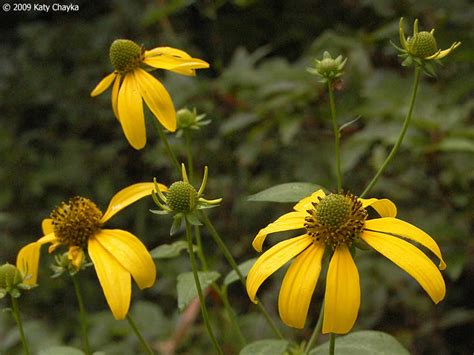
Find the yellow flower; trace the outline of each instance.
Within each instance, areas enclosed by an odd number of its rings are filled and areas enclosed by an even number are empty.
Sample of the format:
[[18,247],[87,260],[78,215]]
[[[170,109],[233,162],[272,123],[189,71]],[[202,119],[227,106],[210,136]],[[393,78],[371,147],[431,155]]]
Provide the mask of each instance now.
[[112,93],[112,106],[114,114],[121,124],[125,135],[130,144],[136,149],[142,149],[146,143],[146,135],[142,99],[161,124],[170,131],[174,132],[176,128],[176,115],[174,106],[169,94],[163,85],[147,71],[153,68],[169,70],[183,75],[195,76],[195,69],[208,68],[209,64],[201,59],[193,58],[184,51],[169,47],[158,47],[147,51],[131,40],[119,39],[113,42],[110,48],[110,58],[115,71],[102,79],[91,93],[91,96],[98,96],[113,84]]
[[415,58],[418,58],[422,60],[435,60],[443,58],[460,45],[460,42],[454,42],[450,48],[444,50],[438,49],[433,28],[430,32],[424,31],[419,32],[418,27],[418,19],[415,20],[413,28],[413,36],[406,39],[403,27],[403,17],[400,20],[399,28],[400,42],[403,48],[403,52]]
[[[283,322],[289,326],[302,329],[305,323],[311,298],[321,271],[322,258],[326,248],[332,254],[327,273],[324,306],[323,333],[336,333],[343,334],[350,331],[356,320],[360,304],[360,290],[358,270],[349,249],[353,242],[362,241],[389,259],[413,277],[437,304],[445,297],[445,283],[439,270],[425,254],[406,240],[418,243],[431,251],[440,261],[439,269],[446,269],[439,247],[435,241],[427,234],[413,225],[396,218],[396,206],[388,199],[359,199],[350,194],[326,194],[321,189],[294,205],[294,211],[282,216],[259,231],[253,242],[253,247],[261,253],[263,242],[268,234],[287,230],[305,229],[304,234],[278,243],[260,256],[248,273],[246,284],[248,295],[252,301],[256,303],[256,293],[263,282],[292,258],[296,257],[288,269],[282,283],[278,299],[279,313]],[[367,219],[367,207],[373,208],[382,218]]]
[[[40,249],[43,244],[52,243],[48,250],[51,254],[59,245],[67,246],[68,250],[68,257],[77,270],[81,268],[84,258],[84,252],[86,248],[96,271],[98,278],[111,311],[116,319],[124,319],[129,309],[131,294],[131,276],[135,281],[140,289],[151,287],[155,282],[156,274],[155,264],[146,248],[137,237],[127,231],[116,229],[102,229],[103,225],[118,212],[129,205],[146,196],[151,195],[155,188],[154,183],[137,183],[121,190],[112,198],[104,215],[91,200],[81,197],[75,197],[57,207],[51,214],[51,218],[43,220],[42,225],[44,236],[35,242],[29,244],[22,248],[17,257],[17,267],[26,275],[31,277],[24,282],[31,285],[36,284],[40,254]],[[158,185],[161,190],[166,191],[165,185]]]

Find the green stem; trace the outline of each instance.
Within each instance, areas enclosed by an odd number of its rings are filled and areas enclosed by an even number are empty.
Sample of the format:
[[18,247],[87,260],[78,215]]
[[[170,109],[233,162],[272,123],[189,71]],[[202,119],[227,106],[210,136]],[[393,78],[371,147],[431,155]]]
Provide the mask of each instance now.
[[126,318],[130,326],[139,340],[139,341],[146,352],[148,354],[153,355],[153,351],[149,345],[145,340],[141,333],[138,329],[133,319],[130,315],[128,312]]
[[24,332],[20,315],[18,302],[16,297],[11,296],[13,314],[18,327],[22,344],[24,353],[25,355],[29,355],[30,354],[28,345]]
[[330,108],[333,128],[335,143],[336,168],[337,186],[337,190],[339,194],[342,190],[342,174],[341,170],[340,147],[340,132],[337,123],[335,106],[332,82],[333,81],[329,80],[327,82],[329,97]]
[[415,74],[413,88],[408,112],[406,116],[399,136],[396,142],[391,151],[375,175],[360,196],[361,198],[367,195],[374,186],[386,168],[397,152],[403,140],[409,126],[414,108],[420,79],[421,69],[417,64],[415,67]]
[[317,344],[318,338],[321,331],[323,321],[324,305],[324,301],[321,306],[321,307],[317,323],[311,336],[309,341],[306,345],[304,352],[305,355],[308,355],[310,350]]
[[80,315],[80,319],[82,335],[83,349],[86,354],[92,354],[90,348],[88,337],[88,331],[87,318],[81,291],[80,285],[76,275],[71,275],[72,280],[74,285],[76,296],[78,303]]
[[206,271],[208,270],[208,266],[207,261],[204,255],[202,245],[202,240],[199,226],[195,226],[195,234],[197,247],[197,251],[198,257],[201,263],[203,270]]
[[330,342],[329,351],[329,355],[334,355],[335,351],[335,341],[336,337],[334,333],[330,333]]
[[162,128],[160,124],[155,120],[157,119],[153,119],[153,121],[158,131],[160,137],[165,146],[166,151],[177,171],[179,176],[181,175],[181,167],[169,143],[165,133]]
[[193,246],[191,228],[190,224],[186,219],[185,223],[186,229],[186,234],[188,245],[188,251],[190,258],[192,269],[193,274],[197,290],[200,303],[201,312],[208,332],[209,337],[210,337],[215,349],[218,354],[223,354],[223,353],[213,333],[204,299],[198,274],[196,262],[195,257],[193,250]]
[[247,342],[240,329],[239,324],[238,324],[236,315],[228,299],[227,288],[228,287],[223,286],[222,289],[218,289],[218,292],[224,304],[224,306],[233,325],[238,338],[242,347],[244,347],[247,343]]
[[192,153],[191,136],[189,130],[185,129],[184,132],[186,147],[187,162],[188,174],[189,181],[192,183],[194,178],[194,174],[193,159]]
[[[201,212],[200,215],[200,219],[204,224],[214,240],[223,253],[226,259],[234,271],[235,271],[244,287],[246,284],[245,279],[240,270],[232,255],[205,213]],[[257,306],[259,310],[263,315],[272,329],[276,336],[281,339],[285,339],[282,334],[274,323],[261,301],[257,297]]]

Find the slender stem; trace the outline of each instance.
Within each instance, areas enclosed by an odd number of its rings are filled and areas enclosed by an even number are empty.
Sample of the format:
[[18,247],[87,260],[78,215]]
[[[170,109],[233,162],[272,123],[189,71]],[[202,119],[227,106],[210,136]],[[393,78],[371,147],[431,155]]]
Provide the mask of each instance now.
[[82,337],[83,347],[86,354],[92,354],[89,343],[88,336],[88,331],[87,316],[85,310],[83,299],[79,282],[76,275],[71,275],[72,280],[74,285],[76,296],[78,302],[80,314],[80,321],[81,325]]
[[[219,235],[211,222],[205,213],[201,212],[200,214],[201,218],[200,220],[203,222],[206,227],[216,243],[223,253],[226,259],[234,271],[235,271],[244,287],[246,286],[245,279],[240,270],[232,255],[225,244],[222,239]],[[259,310],[264,316],[270,326],[277,337],[284,339],[282,334],[274,323],[261,301],[257,297],[257,306]]]
[[417,64],[415,67],[415,71],[413,89],[408,112],[406,116],[399,136],[396,142],[391,151],[375,175],[360,196],[361,198],[365,196],[374,186],[390,162],[397,152],[403,140],[410,123],[415,104],[418,88],[420,80],[421,69]]
[[29,355],[30,354],[28,344],[27,342],[22,324],[21,317],[20,315],[18,302],[16,298],[12,296],[11,297],[13,313],[13,314],[18,327],[22,344],[24,353],[25,355]]
[[336,337],[334,333],[330,333],[329,355],[334,355],[335,351],[335,341]]
[[342,190],[342,174],[341,170],[340,147],[340,133],[339,128],[337,123],[335,106],[332,82],[333,81],[329,80],[327,82],[329,97],[330,108],[333,128],[335,143],[336,168],[337,186],[337,190],[339,194]]
[[232,323],[234,326],[235,332],[236,332],[242,347],[244,347],[247,343],[246,339],[245,338],[240,329],[239,324],[238,324],[236,315],[228,299],[227,288],[228,287],[223,286],[222,289],[219,289],[218,292],[224,304],[224,306]]
[[140,332],[137,327],[136,324],[133,319],[128,312],[126,318],[130,326],[139,340],[142,346],[146,352],[148,354],[153,355],[153,351]]
[[177,169],[178,175],[181,175],[181,167],[169,143],[165,133],[162,128],[160,124],[155,120],[157,119],[153,119],[153,121],[156,127],[160,137],[165,146],[167,153],[175,167]]
[[196,262],[195,257],[193,250],[192,236],[190,223],[186,220],[185,224],[186,228],[186,234],[188,245],[188,251],[190,258],[192,269],[193,274],[197,290],[200,303],[201,311],[207,330],[215,349],[218,354],[223,354],[223,353],[213,333],[204,299],[198,274]]
[[189,131],[190,130],[185,129],[184,132],[185,141],[186,145],[187,165],[188,171],[188,177],[191,183],[193,182],[194,176],[193,156],[192,154],[191,135]]
[[321,331],[323,321],[324,305],[324,301],[321,306],[321,307],[317,323],[311,336],[310,339],[306,345],[304,352],[305,355],[308,355],[310,350],[317,344],[318,338]]
[[204,255],[202,245],[202,240],[201,236],[200,227],[196,225],[194,229],[195,233],[197,248],[197,254],[202,266],[203,270],[206,271],[208,270],[208,266],[207,261]]

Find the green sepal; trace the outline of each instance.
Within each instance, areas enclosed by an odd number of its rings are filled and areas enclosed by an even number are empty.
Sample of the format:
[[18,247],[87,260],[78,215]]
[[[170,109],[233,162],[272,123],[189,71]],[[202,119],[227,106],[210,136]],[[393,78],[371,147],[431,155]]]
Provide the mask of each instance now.
[[423,69],[424,73],[431,77],[436,78],[437,78],[437,74],[436,74],[434,65],[433,64],[429,62],[425,62],[423,66]]
[[0,288],[0,299],[4,298],[5,297],[7,293],[6,289],[2,288]]
[[173,222],[170,231],[170,236],[172,236],[176,234],[181,228],[182,230],[183,222],[184,222],[183,215],[182,213],[178,213],[174,216],[173,217]]
[[169,214],[169,212],[164,210],[154,210],[150,209],[149,211],[154,214],[160,215],[164,215]]
[[19,298],[21,296],[21,292],[16,288],[14,288],[9,291],[10,295],[14,298]]
[[201,226],[202,224],[198,217],[195,213],[187,213],[185,216],[186,220],[192,225],[197,226]]
[[409,56],[400,64],[403,66],[408,67],[412,65],[413,65],[413,58]]

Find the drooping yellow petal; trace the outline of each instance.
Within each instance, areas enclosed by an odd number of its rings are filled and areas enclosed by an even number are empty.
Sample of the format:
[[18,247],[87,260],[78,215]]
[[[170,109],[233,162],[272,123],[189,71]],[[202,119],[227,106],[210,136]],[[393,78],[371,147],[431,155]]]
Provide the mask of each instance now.
[[441,59],[448,55],[451,51],[458,47],[461,43],[462,42],[454,42],[449,49],[441,50],[439,51],[433,55],[426,58],[425,58],[426,60],[435,59]]
[[165,55],[172,56],[180,58],[192,58],[188,53],[182,50],[171,47],[157,47],[150,50],[145,51],[145,58],[149,57]]
[[[120,211],[131,204],[144,197],[151,195],[155,188],[154,182],[144,182],[142,183],[137,183],[129,186],[121,190],[114,195],[109,203],[108,207],[101,219],[102,224],[106,222],[113,216]],[[158,184],[160,191],[165,192],[167,191],[167,186],[160,184]]]
[[118,109],[119,119],[126,137],[132,147],[138,150],[143,148],[146,143],[146,135],[142,99],[134,75],[126,74],[124,78],[118,94]]
[[422,287],[428,294],[435,303],[438,303],[444,298],[446,290],[444,281],[440,272],[433,262],[420,250],[408,242],[402,239],[385,234],[367,231],[364,231],[361,236],[363,240],[373,248],[393,262],[413,277]]
[[[201,59],[193,58],[186,53],[182,51],[167,47],[161,47],[161,51],[157,48],[146,52],[143,62],[148,65],[158,69],[163,69],[172,71],[184,75],[192,76],[195,75],[195,69],[200,69],[209,68],[209,64]],[[181,54],[185,53],[185,55]]]
[[365,223],[364,229],[366,229],[383,233],[393,234],[419,243],[427,248],[437,256],[440,261],[439,268],[442,270],[446,269],[446,264],[443,259],[439,247],[435,241],[435,240],[422,230],[415,226],[402,220],[394,218],[388,217],[368,220]]
[[261,252],[263,243],[265,240],[267,235],[273,233],[304,228],[304,224],[305,220],[306,212],[290,212],[279,217],[275,222],[271,223],[266,227],[261,229],[253,240],[252,245],[256,251]]
[[122,75],[118,74],[115,81],[114,82],[112,90],[111,99],[112,107],[115,117],[120,121],[119,117],[118,108],[118,99],[120,86],[122,79]]
[[112,83],[115,79],[117,75],[117,73],[113,72],[101,80],[98,84],[93,90],[90,95],[93,96],[91,97],[97,96],[104,92]]
[[55,234],[51,233],[44,236],[35,242],[28,244],[21,249],[17,255],[16,266],[25,276],[30,276],[24,282],[25,284],[32,285],[36,284],[37,280],[38,273],[38,269],[40,257],[40,249],[43,244],[48,243],[54,242],[56,239]]
[[278,299],[279,313],[282,320],[286,325],[297,328],[303,328],[307,317],[308,310],[315,287],[321,271],[321,262],[325,249],[324,244],[320,243],[310,246],[299,255],[295,259],[286,273],[282,283]]
[[100,243],[102,247],[108,251],[133,277],[140,289],[151,287],[154,283],[156,278],[156,268],[151,256],[146,248],[139,239],[132,234],[126,231],[115,229],[102,229],[99,233],[95,235],[95,239]]
[[98,278],[106,299],[115,319],[120,320],[125,318],[129,310],[131,295],[131,277],[129,272],[98,242],[96,238],[90,238],[88,242],[88,247],[89,255],[94,265]]
[[78,246],[70,246],[68,252],[68,258],[73,266],[74,266],[76,270],[80,270],[82,266],[84,259],[84,252],[82,248]]
[[397,213],[397,209],[395,204],[391,201],[387,199],[375,199],[377,198],[364,199],[360,198],[361,203],[363,208],[371,207],[376,210],[377,213],[382,217],[395,217]]
[[330,262],[327,276],[324,303],[323,333],[331,333],[344,334],[349,332],[352,328],[356,320],[360,305],[360,291],[359,276],[357,268],[347,246],[341,244],[335,250]]
[[176,129],[176,112],[171,97],[163,85],[155,78],[144,70],[139,68],[134,73],[139,90],[141,95],[150,109],[161,124],[167,129],[173,133]]
[[324,198],[326,195],[322,189],[320,189],[309,196],[304,198],[297,203],[293,208],[297,211],[305,212],[309,209],[312,209],[313,207],[312,203],[315,202],[315,203],[319,202],[319,198]]
[[292,258],[297,255],[309,246],[314,241],[309,235],[304,235],[286,240],[277,244],[260,256],[252,267],[248,274],[246,282],[246,286],[248,294],[252,302],[257,303],[256,298],[256,294],[261,284],[272,274]]
[[52,223],[52,219],[50,218],[45,218],[47,219],[43,219],[42,224],[42,230],[44,235],[46,235],[54,232],[53,224]]

